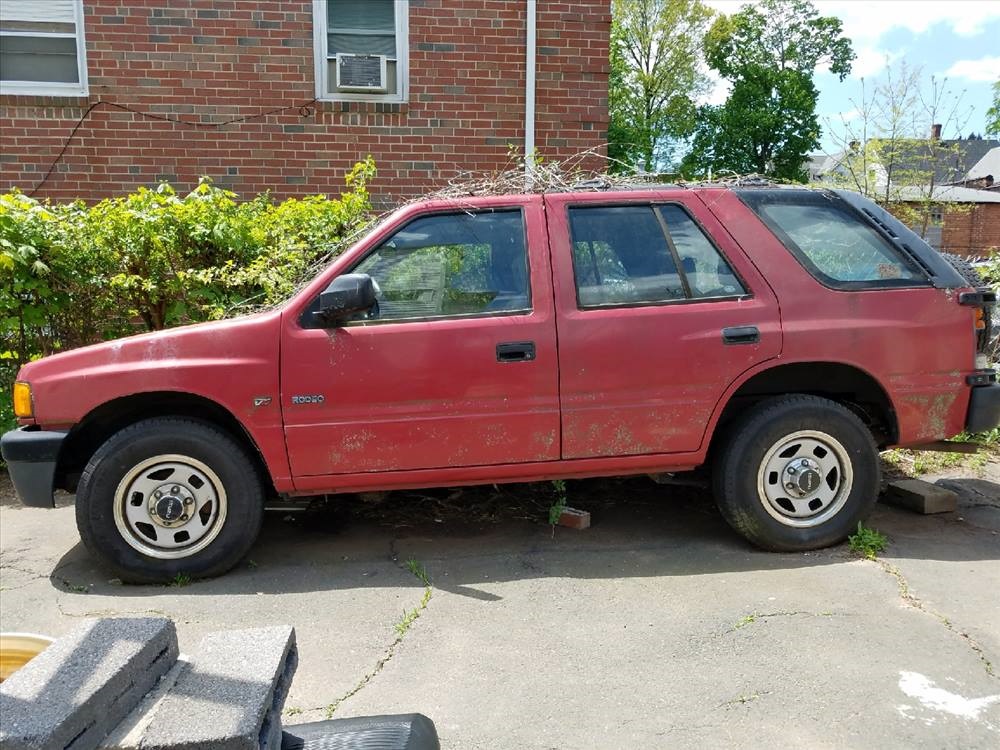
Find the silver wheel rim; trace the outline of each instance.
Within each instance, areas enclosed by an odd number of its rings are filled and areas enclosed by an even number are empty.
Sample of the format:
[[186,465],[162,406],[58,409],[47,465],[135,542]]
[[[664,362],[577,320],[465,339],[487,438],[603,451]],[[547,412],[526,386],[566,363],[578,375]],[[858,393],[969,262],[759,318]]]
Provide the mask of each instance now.
[[801,528],[814,527],[827,521],[840,511],[849,497],[853,483],[853,469],[847,451],[837,439],[822,431],[804,430],[784,436],[772,445],[761,462],[757,479],[758,497],[767,513],[784,525]]
[[174,559],[188,557],[204,549],[218,536],[225,522],[227,510],[227,496],[219,476],[204,463],[187,456],[166,453],[147,459],[133,467],[120,481],[114,495],[114,519],[120,535],[132,548],[147,556],[162,559]]

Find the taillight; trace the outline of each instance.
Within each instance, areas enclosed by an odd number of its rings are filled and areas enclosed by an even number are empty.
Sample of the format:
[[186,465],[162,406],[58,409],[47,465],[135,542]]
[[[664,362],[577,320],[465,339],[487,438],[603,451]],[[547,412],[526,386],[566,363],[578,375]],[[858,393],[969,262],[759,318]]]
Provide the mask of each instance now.
[[974,327],[976,331],[983,331],[987,328],[986,313],[985,308],[976,308],[974,312]]
[[976,344],[975,370],[986,370],[989,366],[987,353],[990,345],[992,323],[992,312],[996,303],[996,293],[988,288],[981,288],[974,292],[964,292],[959,295],[959,301],[961,305],[973,307],[973,321]]

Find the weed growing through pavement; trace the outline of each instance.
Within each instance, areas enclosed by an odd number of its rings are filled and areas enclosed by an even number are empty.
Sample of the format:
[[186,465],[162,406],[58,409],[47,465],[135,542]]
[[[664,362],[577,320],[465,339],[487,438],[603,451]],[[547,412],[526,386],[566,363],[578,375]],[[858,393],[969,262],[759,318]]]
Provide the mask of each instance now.
[[887,537],[876,530],[865,526],[859,521],[856,533],[848,536],[849,547],[852,551],[870,560],[875,560],[878,554],[884,551],[888,543]]
[[426,607],[432,596],[431,582],[424,566],[414,559],[409,559],[405,565],[406,569],[425,585],[425,589],[422,599],[416,607],[408,611],[404,611],[400,619],[394,626],[399,638],[402,638]]
[[405,568],[426,586],[423,595],[418,605],[410,611],[404,611],[400,619],[394,626],[396,633],[396,638],[389,646],[386,652],[371,671],[365,674],[359,682],[346,693],[329,704],[325,707],[326,719],[331,718],[341,704],[357,693],[382,670],[386,663],[393,657],[396,648],[403,640],[406,634],[412,625],[420,616],[422,612],[427,606],[432,596],[431,580],[424,566],[416,560],[410,559],[405,564]]
[[549,513],[549,523],[553,528],[553,535],[555,525],[558,524],[560,518],[567,505],[567,498],[565,481],[561,480],[553,480],[551,484],[556,497],[555,502],[550,506]]

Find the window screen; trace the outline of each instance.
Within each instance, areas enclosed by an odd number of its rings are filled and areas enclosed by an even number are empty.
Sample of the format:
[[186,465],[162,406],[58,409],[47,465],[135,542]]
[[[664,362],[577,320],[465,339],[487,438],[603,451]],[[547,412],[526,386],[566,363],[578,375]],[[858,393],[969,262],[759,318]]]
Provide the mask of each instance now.
[[82,38],[82,18],[80,0],[0,0],[0,85],[5,93],[23,92],[29,93],[61,95],[86,93],[86,76]]
[[375,98],[395,97],[401,89],[399,78],[400,68],[399,61],[406,41],[398,37],[398,13],[406,13],[405,3],[401,4],[392,0],[326,0],[322,5],[324,13],[325,32],[325,64],[327,68],[327,94],[345,93],[358,95],[349,88],[337,89],[336,54],[367,55],[386,56],[386,91],[366,94]]
[[837,204],[820,195],[803,201],[763,203],[756,208],[765,221],[804,263],[809,271],[824,281],[837,283],[893,283],[922,281],[926,278],[898,253],[861,219]]
[[528,271],[523,221],[521,211],[504,211],[492,213],[434,215],[416,219],[362,260],[352,272],[369,274],[375,282],[379,307],[377,318],[383,320],[526,311],[530,310]]
[[680,206],[668,205],[655,207],[648,206],[608,206],[571,208],[569,214],[578,302],[581,307],[666,302],[696,298],[737,296],[746,293],[744,288],[729,266],[690,216]]

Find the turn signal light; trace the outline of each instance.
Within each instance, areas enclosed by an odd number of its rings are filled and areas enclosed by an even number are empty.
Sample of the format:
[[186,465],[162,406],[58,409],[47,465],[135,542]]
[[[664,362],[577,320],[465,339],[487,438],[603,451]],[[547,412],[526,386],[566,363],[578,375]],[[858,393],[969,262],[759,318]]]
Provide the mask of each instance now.
[[982,308],[976,308],[975,311],[974,326],[976,331],[985,330],[986,326],[985,315],[985,310]]
[[13,403],[15,415],[19,418],[31,418],[33,415],[33,408],[31,388],[27,382],[17,381],[13,387]]

